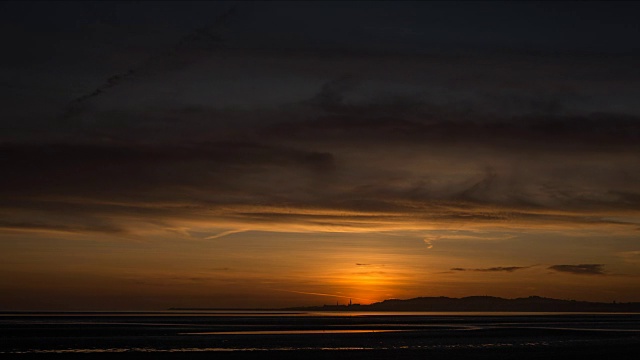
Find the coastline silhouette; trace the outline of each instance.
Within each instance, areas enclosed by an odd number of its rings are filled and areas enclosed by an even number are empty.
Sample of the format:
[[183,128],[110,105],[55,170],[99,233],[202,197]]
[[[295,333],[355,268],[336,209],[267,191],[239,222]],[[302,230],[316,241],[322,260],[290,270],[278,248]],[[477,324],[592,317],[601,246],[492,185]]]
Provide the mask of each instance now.
[[531,296],[523,298],[508,299],[490,296],[470,296],[461,298],[441,297],[421,297],[403,300],[399,299],[390,299],[366,305],[352,303],[350,298],[349,303],[343,305],[336,303],[335,305],[305,306],[281,308],[276,309],[256,308],[247,309],[211,308],[171,308],[168,310],[266,310],[309,311],[429,311],[437,312],[442,311],[485,311],[508,312],[640,312],[640,302],[618,302],[614,301],[610,303],[555,299],[537,296]]

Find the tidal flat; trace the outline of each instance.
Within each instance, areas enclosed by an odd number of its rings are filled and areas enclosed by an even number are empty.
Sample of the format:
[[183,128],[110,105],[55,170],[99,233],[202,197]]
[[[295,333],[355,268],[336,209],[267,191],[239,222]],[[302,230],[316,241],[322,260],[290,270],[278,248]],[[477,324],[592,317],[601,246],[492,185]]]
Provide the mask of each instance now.
[[5,358],[26,358],[35,356],[43,359],[110,358],[163,359],[167,358],[250,359],[267,358],[282,359],[412,359],[419,358],[442,359],[460,358],[489,359],[562,359],[579,356],[584,359],[604,357],[620,359],[634,358],[640,350],[640,314],[569,313],[408,313],[237,312],[173,312],[66,313],[0,313],[0,357]]

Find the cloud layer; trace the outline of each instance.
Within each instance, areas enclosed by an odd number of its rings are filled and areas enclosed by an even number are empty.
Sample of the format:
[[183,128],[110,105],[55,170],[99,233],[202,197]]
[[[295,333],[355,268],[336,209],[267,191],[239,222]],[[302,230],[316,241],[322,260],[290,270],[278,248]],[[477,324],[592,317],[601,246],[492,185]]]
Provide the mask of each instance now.
[[509,273],[524,269],[531,268],[529,267],[508,266],[510,267],[501,267],[479,268],[472,269],[466,268],[453,268],[449,269],[452,271],[464,271],[485,272],[509,272]]
[[547,269],[553,270],[559,272],[567,273],[579,275],[605,275],[604,266],[603,264],[580,264],[576,265],[552,265]]
[[212,40],[211,26],[193,30],[166,54],[158,55],[161,63],[175,57],[189,57],[179,67],[146,68],[144,77],[135,76],[137,61],[125,67],[124,77],[109,78],[96,97],[92,87],[77,102],[84,106],[69,122],[43,118],[15,121],[0,137],[2,231],[117,233],[142,237],[152,229],[215,239],[228,234],[251,230],[295,232],[427,232],[435,228],[552,229],[566,231],[580,227],[608,229],[615,233],[632,234],[640,222],[640,171],[637,166],[640,149],[640,111],[635,100],[638,95],[636,62],[627,55],[541,54],[484,51],[463,53],[448,50],[426,53],[398,49],[391,51],[357,48],[347,53],[335,47],[292,48],[275,41],[271,47],[260,46],[232,23],[241,20],[220,9],[218,15],[228,28],[226,45],[210,51],[195,51]]

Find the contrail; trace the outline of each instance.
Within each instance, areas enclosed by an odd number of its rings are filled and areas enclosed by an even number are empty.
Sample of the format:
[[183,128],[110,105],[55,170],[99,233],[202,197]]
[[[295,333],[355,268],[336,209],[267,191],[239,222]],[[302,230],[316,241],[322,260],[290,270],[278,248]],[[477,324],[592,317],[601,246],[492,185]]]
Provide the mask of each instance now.
[[228,23],[230,19],[237,14],[235,5],[221,15],[217,17],[211,25],[197,29],[180,39],[177,44],[165,52],[150,58],[143,63],[127,71],[110,76],[104,83],[92,91],[82,95],[71,101],[62,117],[62,121],[70,122],[70,120],[84,111],[83,106],[88,101],[101,95],[112,88],[117,86],[126,81],[132,80],[138,75],[143,72],[152,72],[157,65],[165,60],[178,55],[182,52],[195,48],[214,49],[221,41],[219,34]]
[[228,235],[245,232],[250,230],[242,229],[235,229],[237,230],[232,230],[224,231],[214,235],[203,238],[207,240],[208,240],[221,238]]

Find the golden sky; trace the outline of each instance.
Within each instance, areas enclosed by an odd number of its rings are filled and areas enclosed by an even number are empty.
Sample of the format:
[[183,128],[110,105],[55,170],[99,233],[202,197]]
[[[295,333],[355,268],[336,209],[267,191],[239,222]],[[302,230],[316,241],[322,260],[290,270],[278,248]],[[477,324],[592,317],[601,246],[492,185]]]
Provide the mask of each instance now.
[[[1,110],[0,167],[0,310],[138,310],[177,307],[272,307],[373,302],[393,298],[488,295],[511,298],[531,295],[593,301],[640,301],[640,75],[629,29],[583,23],[587,16],[614,16],[585,4],[583,16],[559,15],[564,23],[548,23],[544,4],[525,4],[462,22],[459,11],[444,4],[420,5],[381,3],[367,11],[353,3],[336,10],[332,3],[259,5],[253,4],[203,3],[184,8],[168,4],[154,8],[132,3],[117,9],[110,5],[55,4],[39,10],[57,15],[38,20],[16,3],[4,26],[11,30],[10,55],[1,66],[1,91],[8,104]],[[619,13],[616,24],[635,24],[636,19]],[[422,21],[438,13],[452,23]],[[462,14],[474,14],[478,5],[470,5]]]

